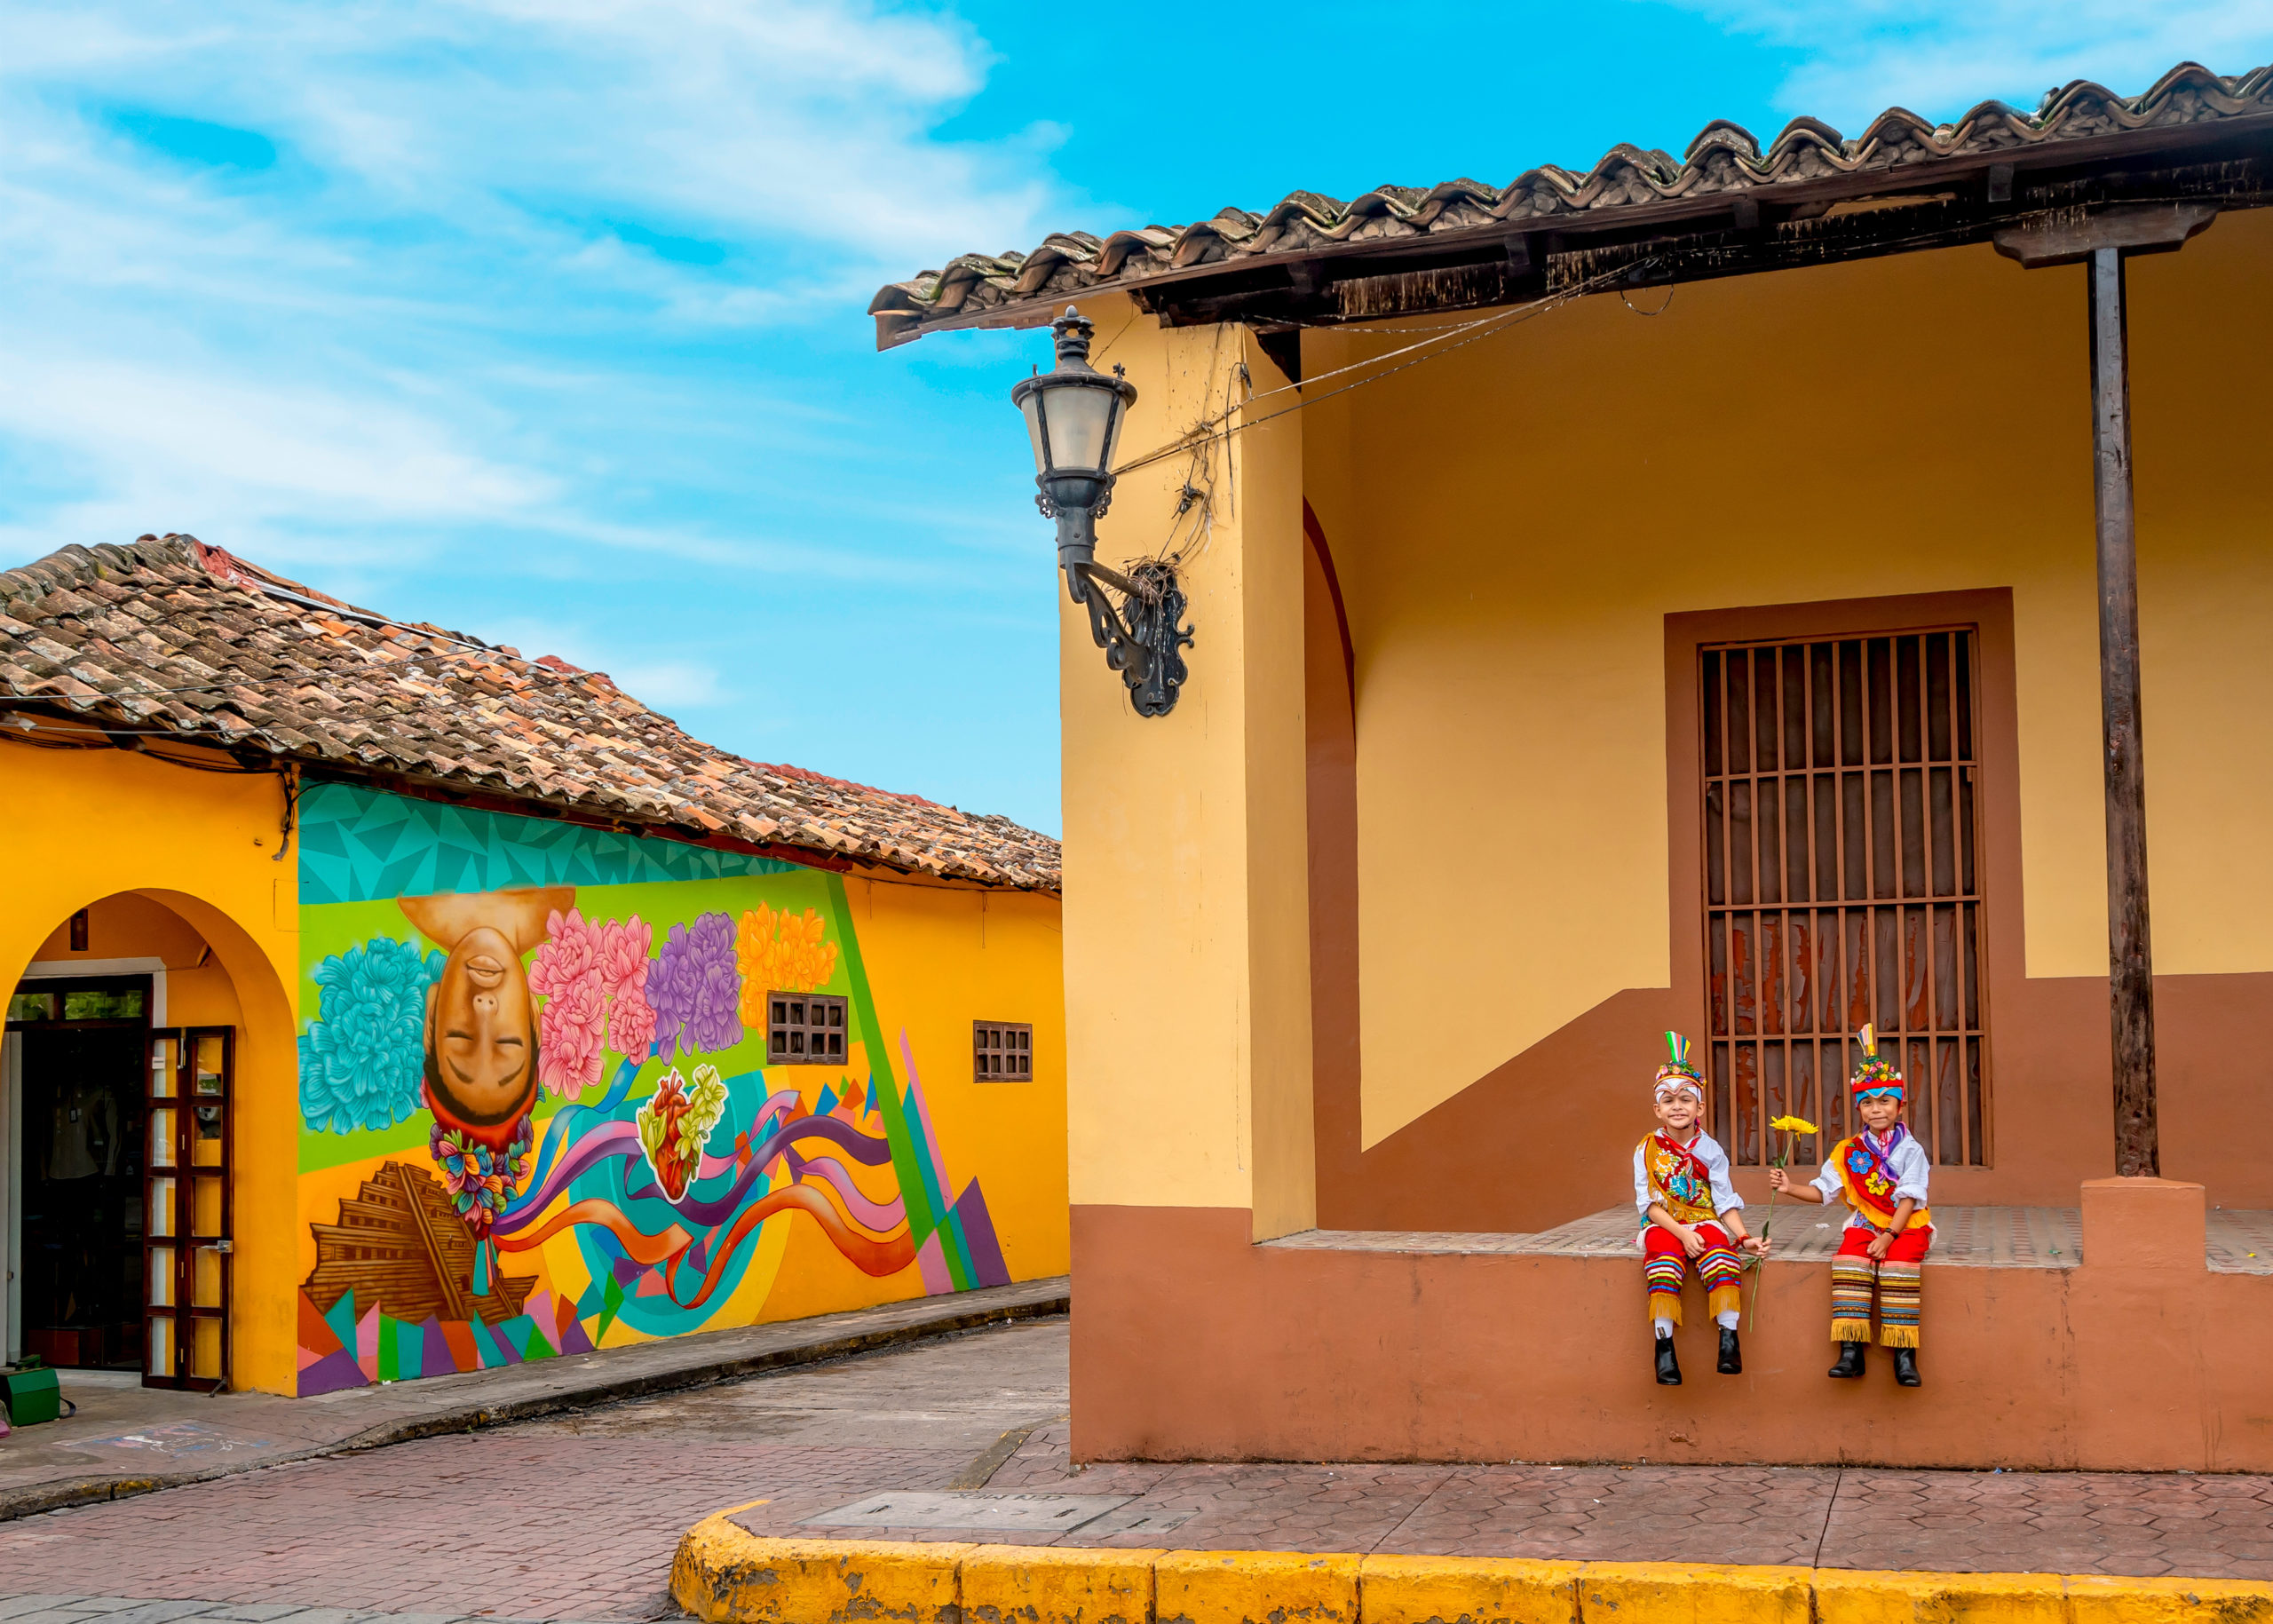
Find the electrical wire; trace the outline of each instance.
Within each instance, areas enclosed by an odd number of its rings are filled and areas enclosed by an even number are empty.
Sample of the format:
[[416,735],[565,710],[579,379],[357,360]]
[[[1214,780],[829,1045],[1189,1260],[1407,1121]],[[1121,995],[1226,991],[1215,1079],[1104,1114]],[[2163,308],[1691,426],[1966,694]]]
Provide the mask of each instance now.
[[[1297,384],[1287,384],[1253,396],[1237,408],[1200,422],[1179,440],[1120,465],[1113,471],[1116,477],[1171,457],[1197,444],[1211,443],[1387,377],[1492,337],[1632,274],[1655,262],[1654,256],[1608,272],[1541,299],[1442,330],[1435,337],[1318,375]],[[1381,366],[1405,355],[1413,358],[1330,390],[1317,392],[1314,386],[1333,378]],[[1293,392],[1304,398],[1259,416],[1251,416],[1255,404]],[[1241,414],[1241,421],[1225,427],[1230,416]]]

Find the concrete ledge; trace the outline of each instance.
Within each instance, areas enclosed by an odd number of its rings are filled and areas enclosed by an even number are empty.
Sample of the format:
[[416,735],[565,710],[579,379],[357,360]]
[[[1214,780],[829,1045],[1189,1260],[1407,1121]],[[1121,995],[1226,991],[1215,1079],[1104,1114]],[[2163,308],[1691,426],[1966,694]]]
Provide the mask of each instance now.
[[1888,1573],[1815,1568],[1242,1551],[1172,1551],[765,1538],[748,1533],[722,1511],[684,1535],[672,1567],[671,1595],[704,1624],[2168,1624],[2208,1619],[2222,1624],[2273,1624],[2273,1583],[2047,1574]]

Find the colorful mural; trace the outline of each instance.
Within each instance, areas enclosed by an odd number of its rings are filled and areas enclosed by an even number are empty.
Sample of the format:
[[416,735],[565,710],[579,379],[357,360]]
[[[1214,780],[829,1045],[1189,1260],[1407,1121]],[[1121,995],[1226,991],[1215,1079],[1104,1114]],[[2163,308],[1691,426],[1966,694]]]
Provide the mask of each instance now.
[[[763,1319],[796,1224],[812,1225],[842,1264],[878,1280],[912,1270],[927,1295],[1010,1279],[980,1184],[952,1180],[904,1029],[888,1044],[838,875],[761,858],[324,784],[301,801],[300,1218],[310,1241],[299,1305],[298,1391],[304,1396],[369,1382],[495,1366]],[[814,994],[844,1001],[843,1052],[824,1064],[783,1064],[768,1051],[770,1004]]]

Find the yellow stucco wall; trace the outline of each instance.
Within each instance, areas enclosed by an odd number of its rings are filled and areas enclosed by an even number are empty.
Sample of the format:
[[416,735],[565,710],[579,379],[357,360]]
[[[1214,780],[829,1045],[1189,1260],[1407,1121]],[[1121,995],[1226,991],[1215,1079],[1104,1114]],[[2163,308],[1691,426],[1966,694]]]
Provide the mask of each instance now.
[[[234,1297],[231,1358],[234,1385],[288,1393],[293,1385],[294,1209],[297,1111],[293,991],[297,978],[297,874],[294,861],[274,862],[284,798],[274,775],[234,776],[185,770],[125,751],[51,751],[0,743],[0,772],[6,775],[12,860],[0,915],[0,982],[12,986],[30,961],[73,956],[49,945],[73,911],[91,907],[89,958],[161,957],[168,966],[169,1020],[176,1024],[227,1023],[240,1027],[236,1059]],[[196,969],[197,948],[213,948],[208,966]]]
[[[1011,1276],[1023,1280],[1065,1273],[1070,1264],[1066,1216],[1065,1071],[1059,900],[1051,896],[848,877],[847,899],[877,1003],[895,1034],[905,1027],[949,1168],[981,1176]],[[873,1282],[839,1258],[809,1226],[799,1225],[763,1318],[779,1319],[923,1295],[913,1272]],[[1035,1076],[1032,1083],[978,1083],[972,1080],[968,1044],[973,1019],[1029,1022],[1034,1026]]]
[[[2008,585],[2016,620],[2026,967],[2032,977],[2104,975],[2107,957],[2083,272],[2026,272],[1983,247],[1681,287],[1659,316],[1595,297],[1305,412],[1306,485],[1341,573],[1356,651],[1365,1142],[1373,1145],[1621,988],[1667,984],[1663,616],[1675,611]],[[2273,758],[2273,670],[2253,655],[2273,608],[2273,549],[2260,476],[2273,407],[2232,380],[2273,345],[2273,313],[2258,295],[2273,264],[2273,215],[2229,216],[2181,254],[2132,261],[2130,291],[2155,952],[2158,973],[2273,969],[2273,843],[2261,838]],[[1304,362],[1313,375],[1405,339],[1309,333]]]
[[[1123,479],[1100,530],[1099,559],[1121,566],[1168,548],[1184,479],[1210,491],[1204,526],[1189,514],[1176,537],[1196,642],[1179,704],[1164,718],[1140,718],[1092,641],[1085,613],[1060,597],[1066,875],[1065,972],[1069,1051],[1077,1075],[1068,1109],[1073,1200],[1081,1203],[1166,1203],[1250,1208],[1258,1237],[1308,1227],[1315,1213],[1311,1092],[1303,746],[1301,473],[1303,417],[1298,413]],[[1258,392],[1284,383],[1239,329],[1162,329],[1118,298],[1093,301],[1101,360],[1125,362],[1140,392],[1121,444],[1124,459],[1166,444],[1240,398],[1242,362]]]

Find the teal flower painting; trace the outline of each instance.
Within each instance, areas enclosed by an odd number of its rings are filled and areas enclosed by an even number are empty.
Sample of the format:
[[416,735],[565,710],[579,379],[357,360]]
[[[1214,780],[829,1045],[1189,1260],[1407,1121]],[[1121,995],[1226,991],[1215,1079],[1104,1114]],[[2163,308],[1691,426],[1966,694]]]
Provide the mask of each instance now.
[[301,1110],[310,1129],[338,1133],[392,1127],[422,1107],[423,1033],[426,991],[440,977],[446,955],[387,938],[376,938],[320,962],[311,975],[321,990],[321,1015],[298,1040]]

